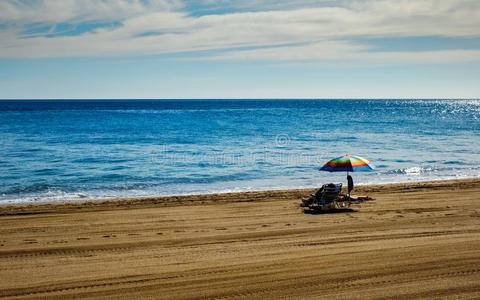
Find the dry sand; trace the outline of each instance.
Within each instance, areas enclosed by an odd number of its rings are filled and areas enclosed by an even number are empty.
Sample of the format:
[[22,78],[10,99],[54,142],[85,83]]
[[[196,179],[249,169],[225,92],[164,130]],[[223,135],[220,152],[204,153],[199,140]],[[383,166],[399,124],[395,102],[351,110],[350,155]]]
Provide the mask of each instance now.
[[198,196],[157,198],[62,205],[43,205],[19,207],[0,207],[0,298],[55,299],[77,298],[126,299],[138,298],[161,299],[259,299],[299,299],[336,298],[351,299],[384,298],[410,299],[415,298],[480,298],[480,180],[457,181],[362,187],[356,193],[372,196],[377,200],[354,207],[356,211],[316,215],[304,214],[298,207],[299,199],[310,192],[306,190],[259,192]]

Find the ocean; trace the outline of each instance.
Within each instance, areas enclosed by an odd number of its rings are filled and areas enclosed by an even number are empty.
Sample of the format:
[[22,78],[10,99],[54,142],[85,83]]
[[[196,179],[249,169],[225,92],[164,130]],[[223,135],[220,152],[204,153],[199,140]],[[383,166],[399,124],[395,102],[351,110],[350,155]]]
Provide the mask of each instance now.
[[0,106],[0,203],[56,201],[71,201],[99,198],[131,196],[171,195],[294,188],[317,187],[329,182],[345,182],[346,173],[319,172],[319,168],[328,160],[348,153],[365,157],[376,165],[375,172],[352,173],[356,184],[397,182],[475,177],[480,176],[480,100],[55,100],[40,100],[16,101],[2,100]]

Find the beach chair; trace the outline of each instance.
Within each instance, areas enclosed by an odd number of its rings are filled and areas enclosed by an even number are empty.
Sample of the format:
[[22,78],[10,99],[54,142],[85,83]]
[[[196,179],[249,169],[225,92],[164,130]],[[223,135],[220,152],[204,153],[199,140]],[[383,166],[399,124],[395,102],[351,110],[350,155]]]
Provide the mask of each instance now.
[[330,209],[339,207],[336,201],[340,193],[342,188],[342,184],[340,183],[336,184],[330,183],[322,186],[321,191],[314,194],[313,196],[313,200],[308,206],[309,209],[316,210],[323,210]]

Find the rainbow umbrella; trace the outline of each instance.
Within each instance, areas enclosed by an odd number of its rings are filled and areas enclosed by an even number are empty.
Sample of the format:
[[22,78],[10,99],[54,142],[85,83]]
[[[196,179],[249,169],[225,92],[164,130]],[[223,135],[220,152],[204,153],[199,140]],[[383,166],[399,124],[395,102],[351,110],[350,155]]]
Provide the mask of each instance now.
[[338,157],[327,162],[324,166],[320,168],[321,171],[336,172],[352,172],[356,172],[371,171],[376,167],[368,160],[359,156],[354,156],[347,154],[340,157]]

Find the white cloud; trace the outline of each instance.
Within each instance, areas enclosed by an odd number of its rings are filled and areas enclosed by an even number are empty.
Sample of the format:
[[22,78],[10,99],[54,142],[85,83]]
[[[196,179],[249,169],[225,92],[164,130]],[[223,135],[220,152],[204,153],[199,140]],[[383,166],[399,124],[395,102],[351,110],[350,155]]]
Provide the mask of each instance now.
[[[399,0],[338,1],[336,6],[312,6],[313,1],[308,1],[306,8],[289,9],[271,10],[214,15],[194,16],[183,10],[184,5],[177,1],[105,0],[101,1],[49,0],[37,1],[34,6],[31,1],[0,1],[0,23],[14,23],[0,34],[0,57],[6,58],[19,57],[50,57],[163,54],[207,50],[216,50],[213,56],[218,59],[318,60],[346,60],[417,61],[432,57],[445,61],[472,60],[479,58],[477,51],[444,51],[372,53],[366,46],[353,41],[366,36],[384,37],[419,36],[480,37],[480,1],[466,0],[419,0],[415,1]],[[21,33],[25,25],[32,22],[47,23],[101,21],[106,20],[120,21],[121,27],[99,29],[76,36],[58,36],[54,37],[38,36],[24,38]],[[251,47],[255,48],[241,51],[238,47]]]
[[407,63],[424,64],[433,63],[437,64],[457,62],[470,62],[475,61],[480,62],[480,50],[446,50],[424,51],[417,52],[411,51],[400,51],[384,52],[370,51],[369,47],[347,42],[338,42],[326,41],[300,46],[288,46],[264,49],[260,49],[239,51],[234,51],[216,56],[214,59],[227,60],[255,60],[278,61],[326,61],[349,64],[353,62],[377,63],[382,64],[394,62],[403,64]]
[[122,20],[134,16],[148,13],[154,11],[170,11],[182,7],[181,2],[174,0],[79,0],[38,0],[34,1],[24,0],[4,0],[0,2],[0,22],[15,22],[20,24],[42,22],[50,23],[69,22],[101,21],[110,20]]

